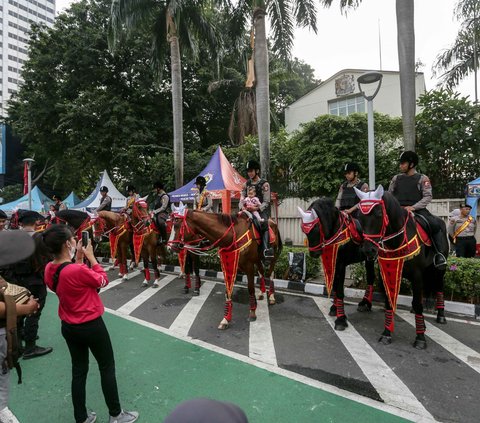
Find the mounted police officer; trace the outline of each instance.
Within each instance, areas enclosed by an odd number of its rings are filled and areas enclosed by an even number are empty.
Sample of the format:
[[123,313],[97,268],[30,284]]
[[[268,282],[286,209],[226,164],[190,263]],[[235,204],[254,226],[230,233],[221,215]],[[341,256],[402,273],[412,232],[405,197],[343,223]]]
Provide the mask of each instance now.
[[341,184],[336,201],[335,206],[346,213],[351,214],[356,211],[360,200],[353,189],[356,188],[366,193],[369,189],[367,182],[360,181],[359,176],[360,169],[357,163],[350,162],[345,164],[344,171],[345,181]]
[[435,250],[434,264],[437,268],[444,269],[446,265],[446,258],[440,251],[448,251],[448,242],[445,233],[442,231],[441,220],[430,213],[426,207],[432,200],[432,187],[429,178],[425,175],[416,172],[416,167],[419,161],[418,156],[414,151],[404,151],[399,158],[399,168],[401,173],[394,176],[389,186],[389,190],[404,208],[409,212],[413,212],[417,215],[422,216],[429,226],[432,243]]
[[66,210],[66,206],[65,205],[61,200],[61,198],[57,195],[53,195],[52,199],[55,201],[54,206],[56,212],[63,210]]
[[262,234],[262,241],[264,253],[264,257],[267,262],[274,257],[274,250],[270,247],[270,243],[268,226],[268,222],[270,215],[271,192],[269,183],[260,177],[260,164],[254,160],[250,160],[246,167],[248,178],[242,189],[239,206],[240,210],[243,208],[244,202],[250,187],[254,187],[256,191],[256,195],[261,203],[257,210],[264,221],[260,222],[260,227]]
[[100,189],[101,199],[99,207],[96,210],[96,212],[105,211],[111,211],[112,202],[112,198],[108,195],[108,187],[104,186],[101,186]]
[[207,180],[202,176],[198,176],[196,179],[195,184],[198,190],[194,197],[193,210],[200,210],[206,212],[213,212],[213,201],[210,194],[206,188]]
[[34,297],[38,299],[39,307],[38,313],[27,316],[20,321],[18,327],[21,334],[23,329],[23,338],[25,341],[25,348],[23,358],[28,359],[44,355],[52,352],[52,347],[43,347],[36,345],[36,342],[41,312],[45,304],[47,292],[43,277],[44,268],[49,258],[41,255],[39,248],[41,235],[35,231],[36,222],[43,217],[35,211],[25,210],[19,215],[19,221],[22,226],[22,231],[26,232],[34,239],[36,246],[35,252],[32,256],[13,265],[11,269],[11,281],[28,289]]
[[128,185],[126,188],[127,194],[126,205],[124,209],[125,212],[129,214],[131,213],[133,204],[140,198],[139,194],[136,193],[136,187],[132,185]]
[[166,222],[170,213],[170,206],[171,204],[169,195],[165,192],[164,188],[164,184],[161,182],[156,182],[154,185],[156,196],[153,205],[153,212],[156,226],[159,230],[160,234],[160,238],[158,240],[159,245],[167,241],[167,235]]

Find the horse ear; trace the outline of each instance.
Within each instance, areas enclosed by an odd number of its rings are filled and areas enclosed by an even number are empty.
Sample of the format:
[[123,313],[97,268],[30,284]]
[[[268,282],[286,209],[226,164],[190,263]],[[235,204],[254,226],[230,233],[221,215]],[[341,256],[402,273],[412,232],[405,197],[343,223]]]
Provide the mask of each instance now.
[[382,185],[379,185],[375,191],[374,194],[374,198],[381,200],[384,194],[384,189]]
[[317,219],[318,217],[317,213],[316,213],[315,209],[312,208],[311,210],[311,214],[313,218],[313,220]]
[[315,219],[312,214],[312,211],[306,211],[308,212],[303,211],[303,209],[298,206],[297,207],[303,222],[306,223],[312,222]]
[[360,190],[355,187],[354,186],[354,190],[357,196],[360,200],[364,200],[369,198],[369,194]]
[[172,203],[171,206],[172,213],[175,213],[177,210],[177,206],[176,208],[175,204]]

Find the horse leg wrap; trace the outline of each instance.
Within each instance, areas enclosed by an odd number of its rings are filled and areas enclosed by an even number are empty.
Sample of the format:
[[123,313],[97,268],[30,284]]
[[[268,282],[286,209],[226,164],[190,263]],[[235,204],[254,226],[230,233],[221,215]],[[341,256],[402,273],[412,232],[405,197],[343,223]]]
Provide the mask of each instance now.
[[269,290],[268,294],[269,296],[275,293],[275,290],[273,278],[271,278],[267,279],[269,280]]
[[384,327],[389,331],[392,333],[394,332],[394,317],[393,310],[385,310],[385,322]]
[[144,269],[145,280],[148,281],[150,281],[150,271],[148,267]]
[[363,299],[368,301],[371,304],[373,300],[373,285],[367,285],[364,295]]
[[253,311],[257,309],[257,301],[255,295],[253,294],[254,295],[249,295],[249,299],[250,309],[251,310]]
[[444,296],[443,292],[437,292],[436,297],[436,309],[439,310],[443,310],[445,307],[444,300]]
[[336,317],[338,318],[343,317],[345,316],[344,305],[344,300],[339,298],[337,298],[335,302],[336,308]]
[[190,289],[191,287],[191,278],[190,274],[186,274],[185,277],[185,288],[186,288]]
[[226,300],[225,304],[224,313],[224,318],[229,322],[231,321],[232,317],[232,310],[233,306],[232,304],[232,300]]
[[120,266],[120,272],[123,276],[124,275],[127,273],[127,268],[125,264],[123,263],[121,263]]
[[415,318],[416,332],[417,336],[419,334],[424,334],[426,330],[426,328],[423,314],[415,314]]
[[260,279],[260,291],[263,293],[267,292],[266,291],[265,279],[264,276],[261,276]]

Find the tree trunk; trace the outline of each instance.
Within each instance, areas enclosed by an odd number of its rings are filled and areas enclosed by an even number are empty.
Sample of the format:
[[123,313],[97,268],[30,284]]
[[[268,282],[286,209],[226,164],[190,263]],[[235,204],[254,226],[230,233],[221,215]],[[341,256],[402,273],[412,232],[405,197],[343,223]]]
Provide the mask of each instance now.
[[415,115],[416,109],[415,64],[415,45],[414,22],[414,0],[396,0],[397,34],[401,96],[401,105],[403,124],[404,146],[406,150],[415,150]]
[[254,52],[254,59],[256,78],[256,105],[257,123],[259,143],[262,178],[269,179],[270,153],[270,120],[269,97],[269,66],[265,19],[265,10],[261,8],[255,8],[254,13],[255,45]]
[[184,158],[183,135],[183,111],[182,88],[181,63],[179,40],[176,35],[170,35],[169,39],[171,54],[172,102],[173,117],[174,151],[174,163],[175,185],[177,189],[183,186],[183,172]]

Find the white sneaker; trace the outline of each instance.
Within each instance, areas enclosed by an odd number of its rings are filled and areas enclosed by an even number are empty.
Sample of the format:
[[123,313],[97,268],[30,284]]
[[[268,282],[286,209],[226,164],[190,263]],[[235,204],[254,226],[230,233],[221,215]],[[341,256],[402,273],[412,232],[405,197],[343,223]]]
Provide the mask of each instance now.
[[122,410],[122,412],[117,416],[116,417],[110,416],[109,423],[131,423],[135,422],[138,418],[139,417],[139,413],[135,411],[126,411]]

